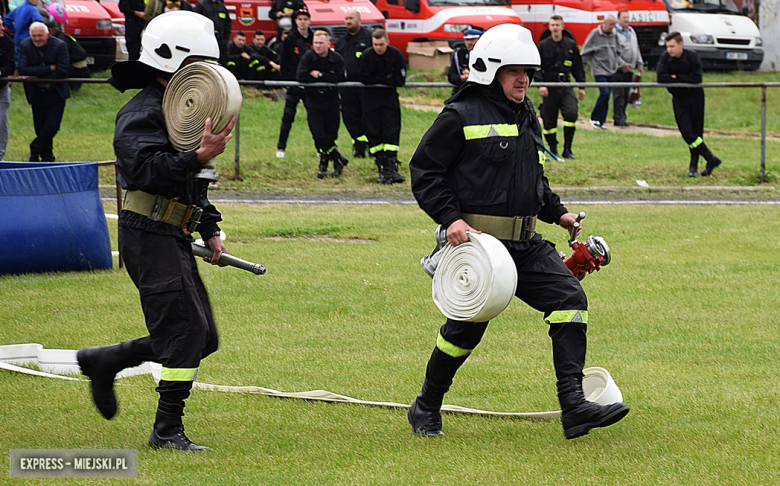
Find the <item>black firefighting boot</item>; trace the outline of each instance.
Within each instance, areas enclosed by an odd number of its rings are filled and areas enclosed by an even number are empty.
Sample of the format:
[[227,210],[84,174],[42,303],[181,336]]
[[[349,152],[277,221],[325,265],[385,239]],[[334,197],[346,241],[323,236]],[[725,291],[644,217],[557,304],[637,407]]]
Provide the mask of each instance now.
[[126,368],[140,365],[144,359],[143,354],[148,354],[145,359],[153,359],[151,352],[151,344],[147,351],[143,351],[139,354],[134,351],[134,340],[114,345],[94,347],[80,349],[77,353],[77,361],[83,374],[91,379],[91,393],[93,401],[100,413],[109,421],[116,413],[118,407],[113,385],[116,374]]
[[574,127],[564,126],[564,149],[562,154],[563,158],[574,160],[576,158],[572,152],[572,146],[574,135],[576,128]]
[[378,177],[376,182],[381,184],[384,183],[385,177],[386,166],[387,164],[386,157],[384,152],[376,152],[374,155],[374,159],[378,169]]
[[721,159],[714,155],[706,145],[705,143],[701,143],[697,148],[697,149],[701,155],[707,162],[706,166],[704,170],[702,170],[701,175],[705,177],[711,175],[714,169],[718,167],[722,163]]
[[692,178],[698,176],[698,171],[699,153],[695,150],[691,150],[690,157],[689,172],[688,176]]
[[149,446],[155,449],[172,449],[184,452],[204,452],[213,451],[208,447],[194,444],[185,434],[182,421],[184,402],[174,403],[164,402],[161,397],[159,402],[153,429],[149,439]]
[[317,174],[317,178],[322,179],[327,175],[329,158],[327,154],[323,153],[318,154],[320,158],[319,165]]
[[400,163],[397,158],[397,152],[385,152],[385,167],[383,183],[388,184],[402,183],[405,182],[405,177],[398,172]]
[[557,145],[557,138],[555,134],[545,134],[544,137],[546,141],[550,151],[551,152],[557,157],[558,157]]
[[624,418],[630,409],[622,403],[616,403],[608,405],[600,405],[586,400],[582,388],[583,372],[586,350],[586,324],[579,322],[551,323],[549,334],[552,340],[553,358],[557,380],[557,386],[558,396],[561,407],[561,420],[566,439],[572,439],[588,434],[591,429],[611,425]]
[[333,150],[330,154],[330,158],[333,162],[334,170],[331,175],[337,177],[341,175],[345,166],[348,165],[349,161],[346,157],[341,154],[337,149],[333,149]]
[[366,158],[366,150],[368,146],[367,142],[357,140],[354,144],[354,149],[353,158]]
[[421,391],[411,405],[407,414],[408,420],[413,429],[414,434],[422,436],[432,437],[443,436],[441,408],[444,394],[449,390],[446,388],[441,388],[431,385],[427,379],[423,383]]

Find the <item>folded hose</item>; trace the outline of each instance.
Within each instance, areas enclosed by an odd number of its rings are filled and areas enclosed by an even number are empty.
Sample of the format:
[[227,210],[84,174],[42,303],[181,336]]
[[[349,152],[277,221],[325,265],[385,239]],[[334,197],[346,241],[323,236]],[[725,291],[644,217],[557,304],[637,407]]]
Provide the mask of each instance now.
[[434,302],[445,317],[458,321],[475,322],[487,321],[499,315],[510,303],[517,287],[517,274],[514,262],[508,251],[498,239],[486,233],[479,234],[469,233],[469,241],[454,247],[448,243],[441,252],[433,279],[432,292]]
[[180,151],[192,151],[200,147],[207,117],[212,119],[212,133],[219,133],[225,129],[232,117],[239,115],[242,101],[240,86],[234,75],[222,66],[205,62],[195,62],[179,70],[170,80],[163,96],[162,107],[169,139],[174,148]]

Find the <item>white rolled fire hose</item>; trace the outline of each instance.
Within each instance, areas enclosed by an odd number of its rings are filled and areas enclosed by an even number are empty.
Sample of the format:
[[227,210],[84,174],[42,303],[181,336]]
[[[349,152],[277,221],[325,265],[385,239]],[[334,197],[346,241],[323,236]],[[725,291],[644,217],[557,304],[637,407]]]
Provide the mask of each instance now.
[[445,317],[455,320],[469,322],[483,322],[492,319],[501,313],[510,303],[515,293],[517,285],[517,274],[514,262],[508,251],[498,239],[486,233],[479,234],[468,233],[469,241],[454,247],[448,243],[441,251],[432,284],[432,294],[434,302]]
[[[80,370],[76,358],[76,350],[46,349],[40,344],[0,345],[0,369],[33,376],[79,381]],[[280,398],[289,398],[336,403],[347,403],[390,408],[409,408],[408,404],[372,401],[357,399],[324,390],[318,390],[299,392],[284,392],[258,386],[226,386],[194,382],[192,388],[204,390],[237,393],[258,394]],[[622,401],[622,394],[606,369],[593,367],[584,369],[583,390],[588,400],[604,405]],[[532,412],[495,412],[444,404],[441,410],[446,412],[538,420],[548,420],[560,418],[560,411]],[[116,376],[119,379],[130,376],[151,374],[157,382],[160,378],[161,364],[145,362],[139,366],[124,370]],[[40,370],[33,369],[28,366],[36,367]]]
[[[190,151],[199,149],[207,117],[212,119],[211,133],[221,133],[233,117],[239,115],[242,101],[242,96],[240,86],[234,75],[227,69],[219,65],[206,62],[194,62],[177,71],[169,82],[162,100],[162,107],[170,142],[178,151]],[[198,174],[198,178],[215,182],[219,179],[215,170],[216,159],[212,159]]]

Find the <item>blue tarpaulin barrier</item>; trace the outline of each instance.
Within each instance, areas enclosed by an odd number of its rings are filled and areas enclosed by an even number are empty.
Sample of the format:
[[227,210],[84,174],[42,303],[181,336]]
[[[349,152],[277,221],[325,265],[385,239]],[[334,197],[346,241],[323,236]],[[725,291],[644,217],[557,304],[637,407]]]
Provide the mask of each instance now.
[[104,269],[112,267],[112,256],[107,224],[98,188],[96,163],[54,163],[0,162],[0,244],[4,257],[0,259],[0,274],[57,271]]

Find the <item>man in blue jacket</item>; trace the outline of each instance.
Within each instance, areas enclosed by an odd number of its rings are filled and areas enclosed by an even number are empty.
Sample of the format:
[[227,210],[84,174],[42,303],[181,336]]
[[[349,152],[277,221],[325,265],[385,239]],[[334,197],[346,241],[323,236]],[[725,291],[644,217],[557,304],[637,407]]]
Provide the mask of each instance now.
[[37,8],[39,0],[28,0],[5,16],[5,21],[6,25],[10,31],[14,34],[14,40],[17,53],[18,53],[22,41],[30,37],[28,29],[33,22],[43,22],[43,18]]
[[[25,83],[24,87],[27,100],[32,107],[34,126],[36,137],[30,144],[30,161],[54,162],[53,145],[53,138],[59,130],[64,112],[66,101],[70,96],[68,83]],[[48,27],[41,22],[33,22],[29,29],[29,38],[20,43],[18,70],[21,78],[37,78],[60,79],[67,78],[70,65],[70,60],[66,43],[49,35]]]

